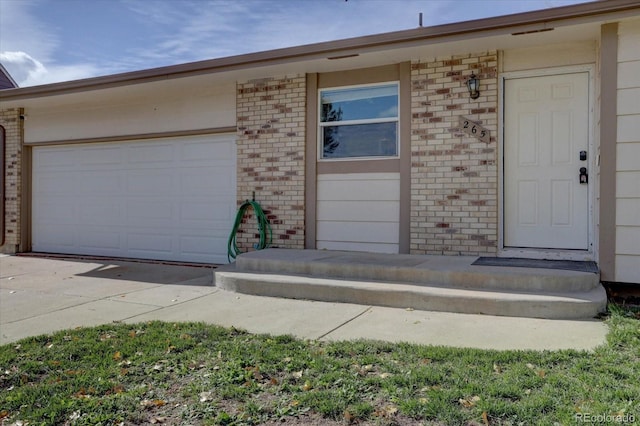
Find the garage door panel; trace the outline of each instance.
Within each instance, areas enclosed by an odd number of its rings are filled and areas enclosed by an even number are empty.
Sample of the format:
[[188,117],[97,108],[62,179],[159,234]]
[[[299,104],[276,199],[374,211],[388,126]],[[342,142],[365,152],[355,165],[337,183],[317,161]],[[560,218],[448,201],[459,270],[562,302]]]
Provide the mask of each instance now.
[[122,243],[120,234],[111,230],[79,229],[78,236],[78,243],[79,247],[86,248],[92,251],[108,250],[117,251],[122,248]]
[[127,242],[129,250],[133,251],[153,253],[171,253],[173,249],[173,238],[171,234],[160,234],[154,231],[153,233],[143,233],[129,232],[127,235]]
[[166,143],[162,144],[143,142],[136,146],[129,146],[127,152],[128,164],[136,165],[134,167],[150,166],[154,167],[170,165],[174,162],[174,148],[173,144]]
[[156,141],[135,141],[106,144],[45,147],[35,147],[33,153],[33,251],[39,251],[216,263],[226,261],[226,241],[234,221],[236,204],[236,189],[235,142],[231,136],[199,136],[193,137],[163,139]]
[[74,185],[75,177],[73,173],[69,172],[60,172],[58,173],[44,173],[36,179],[34,179],[34,184],[33,188],[35,193],[60,194],[64,194],[68,193],[68,188]]
[[173,207],[171,200],[165,200],[137,199],[135,200],[129,200],[125,208],[126,214],[126,224],[130,227],[150,227],[164,229],[172,227],[175,221]]
[[[208,232],[207,237],[210,237],[214,239],[223,239],[223,245],[226,247],[230,231],[220,226],[228,222],[223,222],[213,221],[212,223],[216,225],[216,229],[207,229]],[[226,249],[225,252],[226,255]]]
[[60,166],[73,166],[75,161],[73,151],[72,149],[57,148],[57,150],[47,151],[35,158],[33,163],[34,167],[43,172],[47,171],[49,169],[59,170]]
[[109,225],[116,226],[120,224],[122,220],[122,206],[120,202],[116,200],[108,200],[96,198],[89,198],[89,199],[78,202],[77,212],[78,212],[77,224],[102,226]]
[[225,209],[216,208],[216,206],[206,203],[188,202],[187,200],[188,205],[180,205],[180,219],[188,221],[210,221],[218,218],[227,219],[227,214]]
[[181,248],[183,252],[191,254],[204,255],[211,252],[215,247],[217,245],[221,242],[220,238],[205,237],[199,236],[185,236],[180,239]]
[[175,176],[170,170],[148,170],[144,172],[137,170],[127,172],[127,193],[131,195],[150,196],[165,196],[174,194],[176,191],[174,184]]
[[76,246],[76,240],[75,236],[76,232],[76,225],[57,225],[54,227],[38,227],[34,228],[34,238],[33,245],[39,244],[46,247],[55,245],[61,249],[60,253],[69,253],[70,249]]
[[[85,175],[81,180],[76,183],[77,188],[81,193],[89,195],[99,195],[104,196],[113,194],[118,195],[122,193],[123,189],[123,179],[121,171],[93,171],[87,176]],[[64,192],[68,191],[66,186],[62,188]],[[77,173],[75,171],[73,179],[77,178]]]
[[180,189],[182,194],[209,195],[214,194],[218,195],[222,193],[235,193],[235,167],[227,166],[225,167],[211,167],[190,169],[183,171],[180,177]]
[[34,212],[34,218],[39,219],[39,223],[46,224],[73,225],[77,223],[76,207],[72,204],[64,203],[64,199],[56,201],[43,202],[41,211]]
[[81,160],[84,166],[113,165],[119,165],[122,163],[124,156],[123,148],[116,146],[114,147],[104,146],[97,147],[83,148],[81,154]]

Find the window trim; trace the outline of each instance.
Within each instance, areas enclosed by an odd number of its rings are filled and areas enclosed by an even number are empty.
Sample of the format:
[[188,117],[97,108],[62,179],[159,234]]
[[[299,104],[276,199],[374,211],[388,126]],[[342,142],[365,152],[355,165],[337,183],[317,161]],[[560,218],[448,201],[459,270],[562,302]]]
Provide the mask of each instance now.
[[[318,162],[324,163],[328,162],[359,161],[394,160],[401,158],[401,91],[400,80],[396,80],[382,81],[373,83],[355,84],[340,86],[323,87],[317,89],[317,112],[316,117],[317,153],[316,158]],[[345,126],[350,125],[389,123],[396,122],[396,154],[392,156],[368,156],[333,158],[323,158],[323,145],[322,128],[339,125]],[[322,122],[322,92],[336,90],[346,90],[360,88],[386,86],[390,86],[395,85],[397,96],[397,115],[393,118],[388,117],[375,119],[366,119]]]

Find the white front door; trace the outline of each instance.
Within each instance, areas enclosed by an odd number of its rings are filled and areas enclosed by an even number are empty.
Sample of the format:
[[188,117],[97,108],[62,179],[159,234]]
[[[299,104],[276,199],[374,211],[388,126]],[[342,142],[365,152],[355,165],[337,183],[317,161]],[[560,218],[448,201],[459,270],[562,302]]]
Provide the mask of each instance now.
[[590,157],[592,153],[588,152],[589,139],[589,72],[504,79],[504,247],[520,248],[589,250],[589,183],[580,183],[580,170],[583,166],[589,173]]

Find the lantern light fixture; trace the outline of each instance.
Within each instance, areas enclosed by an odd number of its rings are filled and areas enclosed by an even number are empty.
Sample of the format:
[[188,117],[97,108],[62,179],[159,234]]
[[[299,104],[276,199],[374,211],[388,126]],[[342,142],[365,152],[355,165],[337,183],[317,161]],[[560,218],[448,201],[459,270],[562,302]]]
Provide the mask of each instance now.
[[468,79],[466,83],[469,91],[470,98],[473,99],[477,99],[480,95],[479,88],[480,84],[479,80],[473,72],[470,77]]

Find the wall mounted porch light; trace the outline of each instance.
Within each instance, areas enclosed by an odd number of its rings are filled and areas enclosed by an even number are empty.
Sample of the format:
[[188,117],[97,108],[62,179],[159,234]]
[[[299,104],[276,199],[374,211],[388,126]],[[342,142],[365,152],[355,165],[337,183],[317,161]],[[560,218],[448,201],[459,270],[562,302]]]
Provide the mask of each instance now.
[[466,83],[469,91],[470,98],[473,99],[477,99],[480,95],[479,91],[479,87],[480,83],[479,80],[473,72],[470,77],[468,79]]

